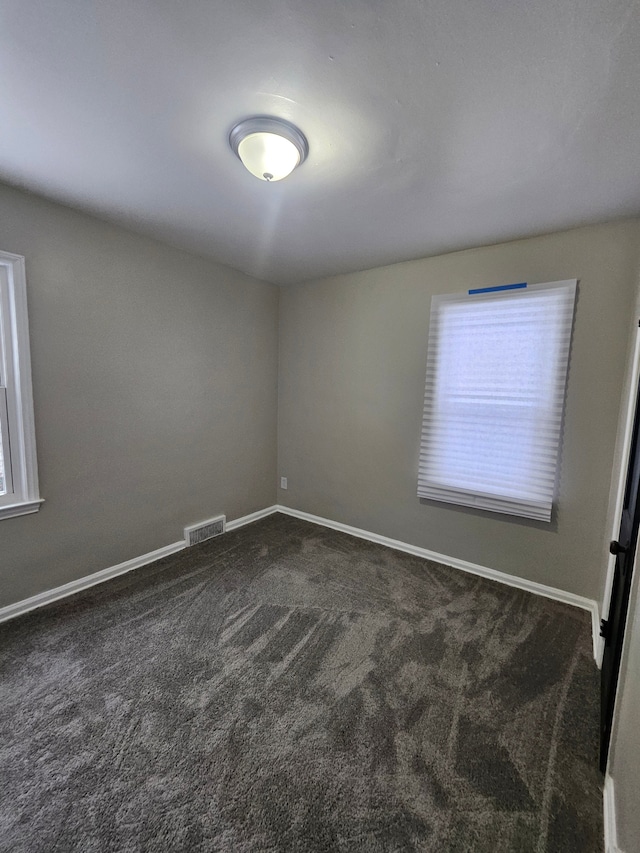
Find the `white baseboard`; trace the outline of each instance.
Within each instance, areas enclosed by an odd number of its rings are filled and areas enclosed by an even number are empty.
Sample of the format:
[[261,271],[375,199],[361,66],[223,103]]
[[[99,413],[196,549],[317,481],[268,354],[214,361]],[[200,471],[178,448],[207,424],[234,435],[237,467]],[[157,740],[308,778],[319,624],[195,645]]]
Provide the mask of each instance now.
[[[274,505],[228,522],[225,529],[228,533],[278,512],[346,533],[350,535],[449,566],[520,589],[588,610],[591,614],[594,654],[597,662],[600,648],[599,627],[599,608],[595,601],[555,588],[442,554],[352,526],[280,505]],[[0,623],[155,561],[186,548],[186,543],[182,540],[170,545],[39,594],[19,602],[0,608]]]
[[[58,587],[37,594],[29,598],[4,607],[0,608],[0,623],[11,619],[58,600],[72,595],[86,589],[175,553],[187,547],[185,541],[181,540],[148,553],[73,581]],[[226,532],[237,529],[274,513],[278,510],[275,505],[233,520],[227,523],[225,527]]]
[[6,621],[33,610],[86,589],[175,553],[185,548],[185,542],[182,540],[124,562],[35,595],[29,598],[4,607],[0,608],[0,622]]
[[615,804],[615,792],[613,778],[607,774],[605,778],[603,793],[604,831],[604,849],[605,853],[622,853],[617,844],[617,834]]
[[584,609],[591,613],[593,649],[594,657],[598,663],[600,615],[597,601],[559,589],[505,573],[460,559],[451,557],[378,534],[277,504],[275,511],[346,533],[397,550],[447,565],[460,570],[489,579],[523,590]]
[[225,533],[239,528],[259,520],[273,514],[280,509],[277,504],[236,519],[226,523],[225,528]]
[[594,659],[597,667],[600,671],[602,667],[602,663],[604,652],[604,640],[600,635],[601,612],[598,602],[592,601],[591,613],[592,625],[592,639]]

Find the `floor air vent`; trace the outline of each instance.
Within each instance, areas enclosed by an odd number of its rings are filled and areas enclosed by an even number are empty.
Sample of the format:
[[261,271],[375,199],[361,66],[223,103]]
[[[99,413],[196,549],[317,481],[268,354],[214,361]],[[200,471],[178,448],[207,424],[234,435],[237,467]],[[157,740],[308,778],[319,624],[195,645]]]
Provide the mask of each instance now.
[[222,515],[215,518],[193,525],[184,528],[184,538],[187,546],[195,545],[224,533],[226,517]]

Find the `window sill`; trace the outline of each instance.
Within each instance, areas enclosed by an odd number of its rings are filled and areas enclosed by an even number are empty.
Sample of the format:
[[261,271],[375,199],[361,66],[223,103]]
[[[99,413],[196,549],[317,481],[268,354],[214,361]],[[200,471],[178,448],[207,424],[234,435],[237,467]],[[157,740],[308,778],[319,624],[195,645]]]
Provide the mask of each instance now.
[[37,500],[26,501],[9,505],[0,506],[0,520],[6,518],[35,513],[40,509],[40,505],[44,502],[43,499],[35,499]]

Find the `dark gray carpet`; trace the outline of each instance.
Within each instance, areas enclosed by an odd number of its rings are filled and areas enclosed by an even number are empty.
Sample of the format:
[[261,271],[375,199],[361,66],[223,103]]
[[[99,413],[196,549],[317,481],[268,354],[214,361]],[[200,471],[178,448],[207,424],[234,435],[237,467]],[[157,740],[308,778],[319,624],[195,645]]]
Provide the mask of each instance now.
[[0,850],[5,851],[377,851],[536,851],[601,851],[601,781],[597,772],[598,680],[592,657],[589,616],[584,612],[278,514],[0,627],[2,657]]

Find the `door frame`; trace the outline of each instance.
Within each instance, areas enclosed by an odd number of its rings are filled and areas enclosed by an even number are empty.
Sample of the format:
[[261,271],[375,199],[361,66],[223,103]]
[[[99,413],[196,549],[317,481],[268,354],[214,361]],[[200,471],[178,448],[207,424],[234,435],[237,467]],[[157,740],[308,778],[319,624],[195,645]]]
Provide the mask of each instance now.
[[[624,431],[620,457],[614,471],[617,484],[615,508],[612,523],[611,533],[607,541],[616,540],[619,533],[622,516],[626,482],[640,378],[640,322],[636,321],[634,347],[626,391]],[[616,561],[616,557],[608,553],[607,571],[601,612],[602,618],[607,619],[609,614]],[[598,637],[597,644],[596,664],[601,669],[605,643],[603,637]]]

